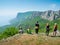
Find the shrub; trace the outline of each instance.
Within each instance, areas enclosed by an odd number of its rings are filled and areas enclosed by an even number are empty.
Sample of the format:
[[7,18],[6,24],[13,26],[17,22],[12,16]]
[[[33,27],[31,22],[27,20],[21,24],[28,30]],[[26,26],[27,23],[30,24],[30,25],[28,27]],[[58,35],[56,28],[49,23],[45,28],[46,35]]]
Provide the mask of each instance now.
[[0,34],[0,39],[6,38],[14,35],[18,33],[18,29],[14,27],[7,27],[4,32]]

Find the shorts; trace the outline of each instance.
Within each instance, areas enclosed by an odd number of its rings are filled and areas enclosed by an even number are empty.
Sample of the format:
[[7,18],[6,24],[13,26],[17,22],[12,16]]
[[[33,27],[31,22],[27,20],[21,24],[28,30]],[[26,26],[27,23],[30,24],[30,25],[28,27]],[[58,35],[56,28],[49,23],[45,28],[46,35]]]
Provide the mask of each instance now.
[[57,29],[54,29],[54,31],[57,31]]

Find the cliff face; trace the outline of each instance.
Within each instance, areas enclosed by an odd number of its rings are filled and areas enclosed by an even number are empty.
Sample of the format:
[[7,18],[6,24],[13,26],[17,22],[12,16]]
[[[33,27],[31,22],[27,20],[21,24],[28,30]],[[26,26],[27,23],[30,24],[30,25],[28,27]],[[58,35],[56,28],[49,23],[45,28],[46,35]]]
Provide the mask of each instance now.
[[59,11],[55,11],[50,10],[42,12],[38,11],[33,11],[22,13],[18,13],[17,18],[19,18],[23,19],[28,18],[28,17],[33,18],[37,16],[42,17],[44,19],[50,20],[54,20],[58,18],[60,18],[60,9]]

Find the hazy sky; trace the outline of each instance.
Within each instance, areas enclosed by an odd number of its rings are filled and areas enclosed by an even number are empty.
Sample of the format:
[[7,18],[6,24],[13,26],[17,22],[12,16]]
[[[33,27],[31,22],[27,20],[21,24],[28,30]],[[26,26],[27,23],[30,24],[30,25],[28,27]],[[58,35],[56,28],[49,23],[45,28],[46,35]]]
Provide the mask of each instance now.
[[2,26],[8,24],[9,24],[9,20],[10,20],[16,17],[17,13],[19,12],[32,11],[40,11],[53,10],[59,10],[60,8],[60,0],[0,0],[0,26]]

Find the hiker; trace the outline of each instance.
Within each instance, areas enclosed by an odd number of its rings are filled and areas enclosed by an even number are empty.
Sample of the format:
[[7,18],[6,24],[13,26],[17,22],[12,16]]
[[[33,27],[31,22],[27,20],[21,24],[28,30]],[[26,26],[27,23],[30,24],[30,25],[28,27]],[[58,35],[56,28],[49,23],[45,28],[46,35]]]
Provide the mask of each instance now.
[[23,31],[21,27],[19,29],[19,33],[22,34],[23,34]]
[[37,23],[35,25],[35,33],[38,34],[39,28],[39,24],[37,20]]
[[56,36],[57,32],[57,23],[55,23],[54,26],[54,30],[53,35]]
[[50,27],[49,23],[47,23],[46,28],[46,35],[48,36],[49,35]]
[[30,28],[28,28],[27,31],[28,34],[32,34]]

